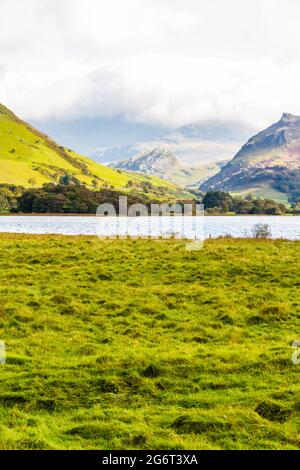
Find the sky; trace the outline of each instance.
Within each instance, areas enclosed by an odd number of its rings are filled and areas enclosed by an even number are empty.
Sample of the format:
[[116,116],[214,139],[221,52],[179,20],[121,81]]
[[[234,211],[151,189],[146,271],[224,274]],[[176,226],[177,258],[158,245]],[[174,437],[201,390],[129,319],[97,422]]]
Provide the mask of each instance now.
[[278,120],[283,112],[300,113],[300,0],[60,0],[0,0],[0,100],[23,118],[35,123],[107,121],[134,124],[147,128],[174,128],[187,123],[206,119],[237,120],[259,128]]

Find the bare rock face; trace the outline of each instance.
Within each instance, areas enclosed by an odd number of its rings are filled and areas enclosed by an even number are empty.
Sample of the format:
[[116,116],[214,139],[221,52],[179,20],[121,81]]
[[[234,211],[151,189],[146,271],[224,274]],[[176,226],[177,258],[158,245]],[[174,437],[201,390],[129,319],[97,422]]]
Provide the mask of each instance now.
[[149,152],[143,152],[133,157],[128,160],[119,162],[113,166],[116,168],[131,171],[151,174],[162,175],[171,168],[177,167],[181,166],[176,158],[169,150],[161,148],[155,148]]

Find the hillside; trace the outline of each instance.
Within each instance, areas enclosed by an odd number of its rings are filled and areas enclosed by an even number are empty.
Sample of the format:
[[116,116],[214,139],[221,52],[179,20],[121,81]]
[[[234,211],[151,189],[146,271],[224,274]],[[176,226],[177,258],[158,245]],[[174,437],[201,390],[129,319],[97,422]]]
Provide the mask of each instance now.
[[292,342],[299,338],[299,295],[300,243],[277,240],[242,240],[230,239],[208,240],[201,251],[189,252],[182,241],[102,240],[94,237],[38,236],[6,235],[0,236],[0,249],[5,255],[0,258],[0,293],[3,299],[1,307],[0,336],[7,345],[7,365],[1,365],[0,411],[1,415],[0,449],[300,449],[300,397],[299,366],[292,363]]
[[246,143],[229,163],[223,167],[218,174],[210,178],[201,185],[201,189],[205,191],[213,189],[242,192],[254,193],[269,197],[271,194],[277,198],[289,197],[292,200],[300,195],[300,116],[284,113],[280,120],[266,129],[249,139]]
[[174,185],[157,177],[145,176],[132,173],[118,171],[99,164],[57,144],[47,136],[20,119],[11,111],[4,106],[0,104],[0,183],[20,185],[25,187],[32,186],[40,186],[45,183],[58,181],[59,177],[68,172],[89,187],[99,187],[109,184],[118,189],[123,188],[130,182],[130,187],[139,189],[145,182],[150,183],[154,188],[158,188],[171,193],[180,191]]
[[143,152],[127,160],[119,162],[114,165],[115,168],[124,169],[130,171],[147,173],[149,174],[166,175],[172,169],[179,168],[180,164],[176,157],[169,150],[162,148],[158,147],[149,152]]

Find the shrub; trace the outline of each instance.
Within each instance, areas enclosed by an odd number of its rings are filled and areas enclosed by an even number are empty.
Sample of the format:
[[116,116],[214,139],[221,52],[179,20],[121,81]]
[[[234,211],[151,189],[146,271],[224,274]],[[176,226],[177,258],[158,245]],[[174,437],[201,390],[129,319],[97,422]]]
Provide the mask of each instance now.
[[270,238],[272,235],[271,229],[269,225],[267,224],[262,223],[258,223],[253,226],[251,231],[254,238]]

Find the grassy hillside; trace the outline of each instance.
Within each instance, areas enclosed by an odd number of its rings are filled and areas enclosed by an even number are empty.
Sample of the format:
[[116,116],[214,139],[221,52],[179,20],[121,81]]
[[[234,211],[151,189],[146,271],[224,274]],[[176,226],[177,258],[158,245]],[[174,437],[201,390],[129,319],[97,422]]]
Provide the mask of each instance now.
[[130,180],[138,190],[143,183],[148,182],[157,188],[163,188],[166,193],[180,193],[179,189],[173,184],[156,177],[149,177],[126,172],[120,172],[97,163],[72,151],[59,146],[45,135],[21,120],[0,103],[0,183],[5,183],[26,186],[40,186],[46,182],[57,181],[60,176],[68,172],[90,187],[96,186],[100,187],[104,184],[109,184],[119,189],[125,187]]
[[232,196],[237,196],[246,197],[247,195],[251,195],[254,197],[258,197],[272,200],[278,203],[281,203],[289,207],[291,206],[288,200],[288,194],[277,190],[271,187],[265,187],[257,185],[250,188],[238,191],[231,191]]
[[175,184],[185,187],[197,189],[199,188],[199,184],[203,182],[210,177],[217,173],[224,162],[212,162],[212,163],[200,166],[189,167],[173,169],[169,169],[166,173],[166,177]]
[[85,237],[0,235],[0,289],[2,301],[0,312],[0,337],[7,344],[7,365],[0,365],[0,449],[92,449],[140,448],[174,449],[295,449],[300,447],[300,366],[291,362],[292,342],[300,337],[299,302],[300,242],[221,239],[207,241],[203,249],[197,252],[186,251],[183,241],[106,241]]

